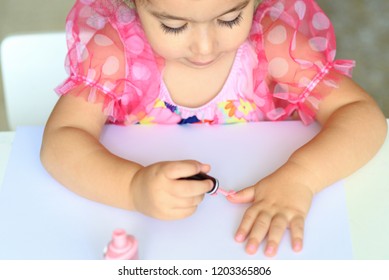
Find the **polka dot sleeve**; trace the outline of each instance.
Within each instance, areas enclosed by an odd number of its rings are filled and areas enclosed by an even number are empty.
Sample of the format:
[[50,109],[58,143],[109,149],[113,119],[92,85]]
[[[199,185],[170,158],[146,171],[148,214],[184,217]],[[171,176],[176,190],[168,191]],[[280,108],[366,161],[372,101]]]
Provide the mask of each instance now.
[[349,76],[354,65],[354,61],[342,60],[335,60],[336,48],[336,41],[333,26],[328,18],[317,4],[312,0],[264,0],[261,6],[261,11],[256,14],[256,21],[260,23],[256,32],[255,27],[251,35],[255,37],[258,32],[262,33],[261,40],[261,45],[264,51],[263,55],[266,59],[267,69],[268,89],[273,101],[274,108],[268,112],[268,118],[272,120],[280,120],[289,118],[297,115],[306,125],[314,120],[321,99],[337,86],[339,78],[336,72]]
[[108,121],[113,122],[122,122],[131,106],[123,106],[124,103],[129,104],[124,100],[130,98],[126,91],[126,69],[124,47],[118,31],[118,26],[119,22],[117,18],[118,13],[113,13],[112,9],[118,10],[118,7],[111,5],[102,6],[90,0],[82,0],[76,2],[67,18],[66,30],[68,47],[68,53],[65,65],[70,77],[61,85],[55,89],[61,95],[70,94],[84,97],[88,102],[98,102],[102,103],[104,112],[108,117]]

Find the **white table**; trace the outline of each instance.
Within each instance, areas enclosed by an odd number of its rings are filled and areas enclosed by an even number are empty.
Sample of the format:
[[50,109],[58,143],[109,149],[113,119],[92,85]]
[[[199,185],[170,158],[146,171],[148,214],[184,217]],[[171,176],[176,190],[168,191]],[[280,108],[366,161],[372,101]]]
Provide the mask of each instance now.
[[14,139],[15,133],[14,131],[0,131],[0,190],[1,192],[1,188],[3,180],[3,179],[7,164],[9,156],[11,151],[13,139]]
[[[346,193],[352,244],[354,259],[389,259],[389,219],[387,218],[389,211],[389,147],[389,138],[386,142],[378,154],[365,166],[345,180]],[[0,132],[0,180],[4,172],[4,168],[7,162],[7,158],[11,149],[14,135],[14,132]]]

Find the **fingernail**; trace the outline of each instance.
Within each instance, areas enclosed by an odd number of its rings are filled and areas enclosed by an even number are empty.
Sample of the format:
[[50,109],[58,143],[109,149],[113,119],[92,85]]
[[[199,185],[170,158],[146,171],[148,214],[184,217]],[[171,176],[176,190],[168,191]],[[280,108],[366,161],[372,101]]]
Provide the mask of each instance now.
[[271,256],[274,254],[275,250],[276,249],[272,246],[267,246],[265,252],[266,255]]
[[235,238],[236,241],[239,242],[243,242],[244,240],[244,235],[242,234],[237,234]]
[[251,245],[248,245],[246,251],[247,249],[247,253],[252,254],[256,253],[257,249],[257,246],[253,244],[249,244]]
[[293,250],[297,252],[301,251],[302,249],[302,243],[299,239],[298,241],[295,241],[293,245]]
[[236,196],[237,192],[232,190],[230,192],[229,190],[226,196],[232,197],[236,197],[237,195]]
[[219,193],[227,197],[232,197],[236,196],[236,194],[235,196],[236,192],[232,190],[230,191],[225,190],[219,187],[218,191],[216,192]]

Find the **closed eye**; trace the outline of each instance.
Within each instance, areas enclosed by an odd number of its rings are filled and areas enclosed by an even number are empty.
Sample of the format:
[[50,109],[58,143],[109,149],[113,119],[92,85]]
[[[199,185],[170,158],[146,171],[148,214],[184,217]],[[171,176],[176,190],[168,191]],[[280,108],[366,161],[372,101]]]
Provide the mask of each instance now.
[[[186,30],[188,26],[188,23],[187,23],[180,27],[175,28],[171,27],[168,26],[162,23],[161,22],[161,27],[164,32],[168,34],[178,35],[179,34]],[[218,19],[217,21],[219,25],[223,27],[227,27],[232,29],[235,26],[239,25],[243,19],[242,14],[239,14],[236,18],[230,21],[226,21]]]
[[240,13],[236,18],[230,21],[224,21],[219,19],[218,22],[219,25],[222,26],[227,27],[232,29],[235,26],[239,25],[241,22],[243,18],[242,19],[242,14]]
[[161,22],[161,27],[164,32],[168,34],[178,35],[178,34],[182,32],[186,29],[188,24],[187,23],[182,26],[177,28],[173,28],[166,25],[162,23]]

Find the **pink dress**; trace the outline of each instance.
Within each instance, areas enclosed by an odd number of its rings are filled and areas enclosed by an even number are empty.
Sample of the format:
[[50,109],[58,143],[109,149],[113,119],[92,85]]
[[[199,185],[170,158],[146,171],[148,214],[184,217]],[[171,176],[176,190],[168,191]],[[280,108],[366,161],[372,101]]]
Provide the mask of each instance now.
[[146,38],[135,10],[120,1],[114,0],[78,0],[68,15],[66,25],[68,49],[66,64],[69,76],[56,90],[60,95],[69,94],[80,95],[90,102],[101,102],[109,122],[123,125],[152,123],[169,124],[203,123],[216,124],[272,120],[282,120],[299,117],[306,125],[314,121],[320,100],[338,85],[335,72],[350,76],[355,62],[347,60],[335,60],[336,42],[333,27],[329,19],[313,0],[264,0],[257,8],[249,37],[238,49],[232,68],[224,86],[215,98],[199,108],[187,108],[174,103],[161,76],[165,61],[153,52]]

